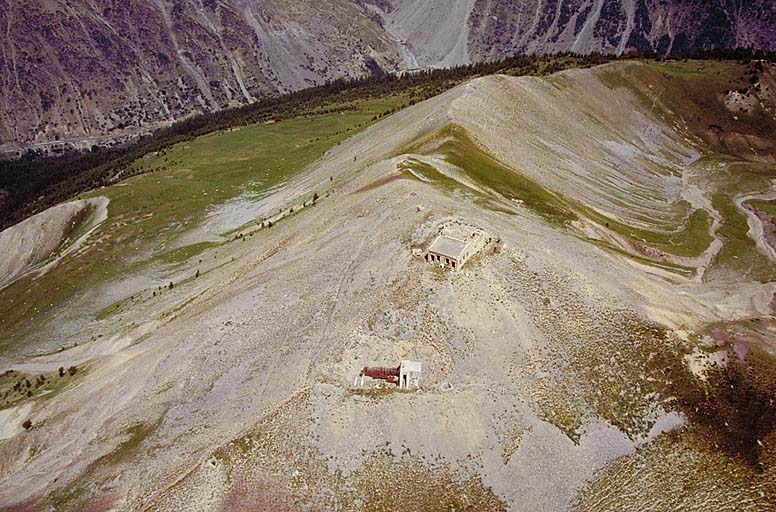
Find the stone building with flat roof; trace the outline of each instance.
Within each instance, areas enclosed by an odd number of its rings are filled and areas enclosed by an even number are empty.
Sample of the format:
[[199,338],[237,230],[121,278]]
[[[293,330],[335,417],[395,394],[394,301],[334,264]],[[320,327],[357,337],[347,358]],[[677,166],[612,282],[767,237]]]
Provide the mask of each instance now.
[[468,233],[455,233],[460,235],[456,237],[443,231],[431,244],[426,252],[425,259],[429,262],[455,270],[460,269],[469,259],[486,245],[490,240],[482,230],[475,228],[468,228]]

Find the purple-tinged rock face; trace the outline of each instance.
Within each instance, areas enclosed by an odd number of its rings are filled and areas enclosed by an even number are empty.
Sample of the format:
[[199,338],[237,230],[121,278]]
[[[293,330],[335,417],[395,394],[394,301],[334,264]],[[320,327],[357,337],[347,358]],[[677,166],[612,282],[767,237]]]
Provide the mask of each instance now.
[[742,3],[731,0],[563,0],[336,0],[324,3],[301,0],[278,2],[246,0],[156,2],[149,0],[119,2],[11,0],[0,5],[0,25],[7,28],[0,59],[0,153],[66,142],[82,148],[132,136],[198,113],[245,104],[267,96],[316,85],[335,78],[363,76],[419,67],[447,66],[502,57],[519,52],[546,53],[560,51],[621,53],[630,50],[655,50],[662,54],[678,54],[698,49],[749,47],[776,50],[776,6],[769,0],[754,0]]

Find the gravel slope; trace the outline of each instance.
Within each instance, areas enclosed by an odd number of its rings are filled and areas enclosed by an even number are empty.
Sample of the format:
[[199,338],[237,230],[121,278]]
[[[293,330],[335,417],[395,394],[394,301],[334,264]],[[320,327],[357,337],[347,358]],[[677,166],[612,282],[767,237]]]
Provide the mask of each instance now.
[[[657,161],[676,168],[691,151],[675,133],[655,122],[646,108],[623,93],[607,90],[597,79],[598,70],[564,73],[546,81],[487,76],[400,112],[334,148],[296,180],[262,201],[267,209],[295,207],[294,214],[198,257],[214,263],[196,279],[179,280],[173,289],[140,293],[127,313],[99,324],[105,335],[68,350],[0,368],[33,374],[76,363],[82,370],[54,397],[32,401],[32,429],[0,442],[0,505],[27,504],[32,509],[93,507],[98,510],[376,510],[399,506],[391,497],[417,503],[417,511],[455,507],[477,510],[570,510],[581,489],[617,461],[685,420],[653,386],[665,379],[664,368],[650,366],[655,354],[682,367],[678,341],[709,323],[760,314],[775,286],[742,281],[733,288],[683,277],[591,243],[572,227],[551,225],[526,208],[497,201],[488,203],[464,188],[447,188],[396,173],[402,148],[452,123],[468,127],[491,153],[542,182],[621,218],[651,224],[670,223],[681,187],[671,175],[638,172],[638,166]],[[412,255],[449,222],[473,223],[498,238],[460,272],[441,272]],[[392,364],[405,358],[424,362],[421,391],[352,390],[353,378],[364,364]],[[774,495],[753,493],[745,497],[765,511]],[[632,209],[624,209],[617,199],[642,190]],[[701,508],[690,493],[678,506]],[[734,510],[738,501],[718,501],[719,510]],[[315,190],[321,196],[316,205],[302,206]],[[756,483],[774,478],[769,467]],[[583,124],[584,117],[608,121]],[[649,221],[645,211],[662,212]]]

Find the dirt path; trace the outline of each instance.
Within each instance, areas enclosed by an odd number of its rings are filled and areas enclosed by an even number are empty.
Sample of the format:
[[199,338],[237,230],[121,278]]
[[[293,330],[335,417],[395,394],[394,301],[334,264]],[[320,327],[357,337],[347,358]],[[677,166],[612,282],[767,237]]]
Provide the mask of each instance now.
[[686,177],[683,177],[683,183],[682,198],[689,202],[693,208],[705,210],[712,219],[712,223],[709,227],[709,234],[713,239],[707,248],[701,255],[695,258],[697,271],[696,280],[701,282],[706,272],[723,247],[724,244],[719,233],[722,223],[722,218],[720,214],[713,206],[711,201],[703,192],[700,188],[695,185],[690,185],[686,183]]
[[751,200],[761,200],[765,201],[776,200],[776,190],[772,190],[764,193],[743,194],[736,197],[734,201],[739,210],[744,213],[747,217],[749,228],[748,234],[755,242],[760,251],[773,261],[776,261],[776,249],[768,241],[765,234],[765,228],[763,220],[756,214],[756,210],[752,207],[747,206],[745,203]]

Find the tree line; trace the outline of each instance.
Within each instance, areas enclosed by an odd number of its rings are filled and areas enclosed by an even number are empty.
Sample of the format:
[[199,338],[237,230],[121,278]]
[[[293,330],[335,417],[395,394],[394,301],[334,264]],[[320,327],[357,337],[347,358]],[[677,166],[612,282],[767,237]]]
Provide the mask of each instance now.
[[[377,74],[357,79],[341,79],[329,81],[322,85],[258,101],[249,105],[193,116],[122,145],[108,148],[94,147],[89,151],[73,151],[57,156],[40,156],[30,151],[17,160],[0,161],[0,231],[34,214],[86,191],[108,185],[146,171],[132,166],[133,162],[145,155],[206,134],[239,126],[335,112],[349,109],[347,103],[357,100],[366,100],[409,92],[412,104],[436,95],[474,77],[499,73],[517,76],[551,74],[565,69],[590,67],[621,59],[656,59],[655,52],[632,52],[618,56],[598,53],[582,54],[565,52],[545,55],[521,54],[501,59],[448,68],[424,70],[399,74]],[[776,52],[766,53],[749,49],[705,51],[671,58],[683,58],[749,61],[759,59],[776,62]]]

